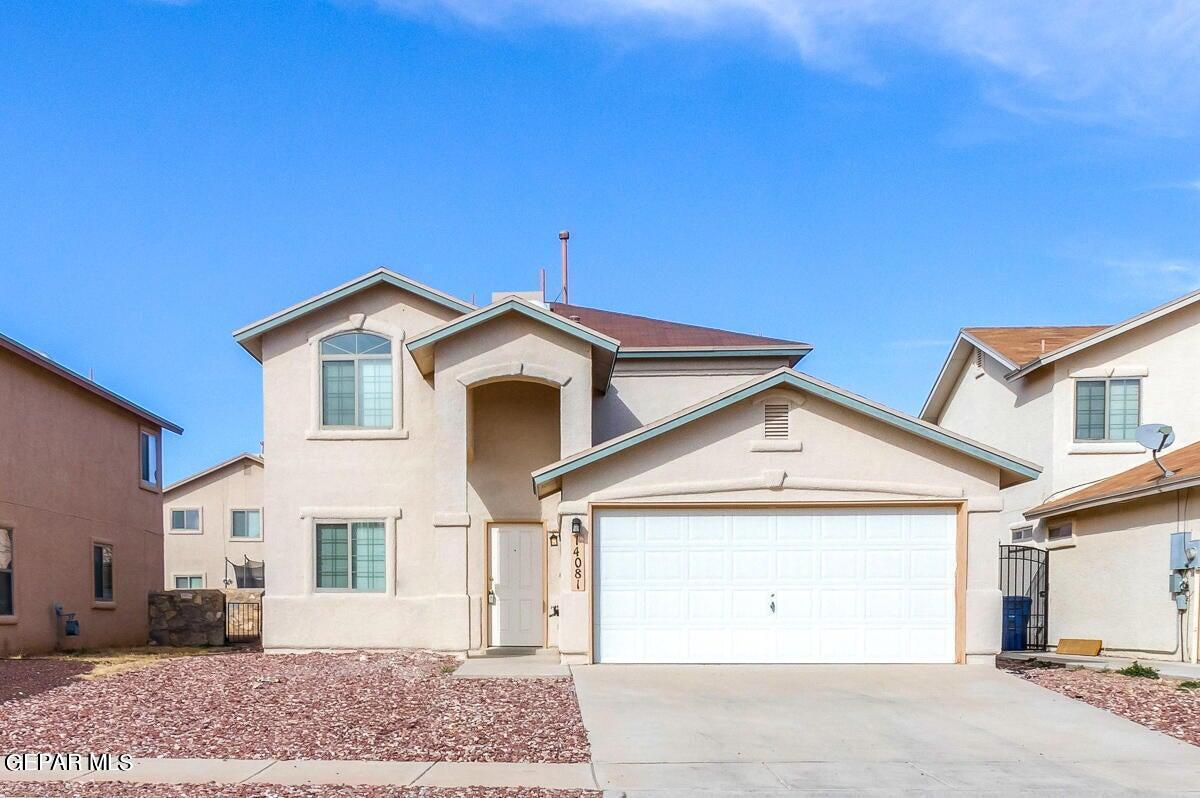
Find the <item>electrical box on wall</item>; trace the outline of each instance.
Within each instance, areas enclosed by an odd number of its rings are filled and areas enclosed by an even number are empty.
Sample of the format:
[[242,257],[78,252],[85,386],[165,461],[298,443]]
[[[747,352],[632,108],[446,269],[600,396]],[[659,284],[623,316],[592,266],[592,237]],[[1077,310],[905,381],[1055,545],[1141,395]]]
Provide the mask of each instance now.
[[1170,565],[1171,570],[1188,570],[1197,567],[1198,543],[1191,539],[1189,532],[1184,531],[1171,534]]

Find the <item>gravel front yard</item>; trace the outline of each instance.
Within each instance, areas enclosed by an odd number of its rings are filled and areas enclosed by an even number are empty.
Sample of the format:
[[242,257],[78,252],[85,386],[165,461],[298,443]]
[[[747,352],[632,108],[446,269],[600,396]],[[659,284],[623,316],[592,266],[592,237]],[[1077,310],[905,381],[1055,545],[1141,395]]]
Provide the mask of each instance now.
[[[453,679],[449,674],[458,663],[454,658],[425,652],[270,654],[239,652],[226,654],[177,658],[91,680],[76,680],[31,697],[0,704],[0,751],[124,753],[144,757],[245,758],[573,763],[589,761],[590,751],[571,679]],[[0,660],[0,684],[12,662]]]
[[474,787],[452,788],[412,787],[243,785],[183,785],[129,784],[114,782],[78,783],[0,783],[0,798],[600,798],[600,791],[568,790],[551,790],[536,788],[482,788]]
[[12,700],[23,699],[69,683],[77,677],[90,671],[93,667],[92,663],[62,659],[0,659],[0,704]]
[[1106,672],[1013,660],[998,660],[998,666],[1033,683],[1124,717],[1150,728],[1196,745],[1200,745],[1200,690],[1180,688],[1177,680],[1130,677],[1114,672]]

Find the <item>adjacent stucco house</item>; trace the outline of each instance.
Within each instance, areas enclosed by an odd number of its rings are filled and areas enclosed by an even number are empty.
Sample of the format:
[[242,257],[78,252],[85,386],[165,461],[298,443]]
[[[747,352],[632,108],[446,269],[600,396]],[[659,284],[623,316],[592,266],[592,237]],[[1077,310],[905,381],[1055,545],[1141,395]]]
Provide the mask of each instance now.
[[[161,430],[182,433],[180,427],[0,333],[0,517],[0,656],[48,651],[64,645],[89,647],[144,645],[148,638],[147,594],[161,587],[163,540],[161,505]],[[66,618],[55,613],[56,605],[77,620],[79,635],[65,638]]]
[[[1004,490],[1002,519],[1007,542],[1049,549],[1048,638],[1051,648],[1060,637],[1102,639],[1107,652],[1179,658],[1180,632],[1197,628],[1194,607],[1181,624],[1174,596],[1169,589],[1169,531],[1196,530],[1194,512],[1184,513],[1190,486],[1185,482],[1154,483],[1162,474],[1133,436],[1140,423],[1155,422],[1173,426],[1177,450],[1200,441],[1200,371],[1194,356],[1200,347],[1200,292],[1192,293],[1113,325],[1077,327],[974,327],[961,330],[922,410],[922,418],[1042,464],[1041,477]],[[1120,491],[1098,503],[1093,497],[1121,488],[1128,479],[1147,482],[1145,495],[1129,502]]]
[[166,589],[200,589],[263,588],[265,523],[263,514],[264,464],[261,456],[244,453],[167,486],[163,492],[163,521],[165,533],[164,577]]
[[1000,647],[994,549],[1003,536],[1000,490],[1038,477],[1037,465],[799,373],[792,368],[812,348],[800,342],[728,332],[504,294],[480,308],[383,268],[238,330],[235,339],[263,365],[265,457],[264,514],[272,526],[264,541],[271,586],[264,599],[264,645],[269,649],[415,646],[467,652],[505,646],[553,646],[569,662],[989,662]]

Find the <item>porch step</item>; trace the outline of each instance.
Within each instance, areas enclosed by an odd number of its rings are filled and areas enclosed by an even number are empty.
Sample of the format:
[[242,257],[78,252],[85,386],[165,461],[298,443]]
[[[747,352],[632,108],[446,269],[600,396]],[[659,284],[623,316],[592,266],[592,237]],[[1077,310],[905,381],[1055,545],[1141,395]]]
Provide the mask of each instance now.
[[526,648],[520,649],[504,648],[502,649],[490,649],[470,655],[453,674],[455,678],[532,678],[565,677],[570,675],[569,668],[561,663],[561,655],[557,649],[547,648]]

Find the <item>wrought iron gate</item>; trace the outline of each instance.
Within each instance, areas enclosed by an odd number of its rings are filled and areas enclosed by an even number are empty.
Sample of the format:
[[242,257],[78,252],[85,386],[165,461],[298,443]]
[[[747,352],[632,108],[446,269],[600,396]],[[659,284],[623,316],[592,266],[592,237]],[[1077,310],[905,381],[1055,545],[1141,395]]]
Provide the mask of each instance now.
[[1004,601],[1002,621],[1005,648],[1009,650],[1017,649],[1043,651],[1047,648],[1049,551],[1035,547],[1001,544],[999,555],[999,585]]
[[258,641],[261,636],[262,612],[262,602],[226,602],[226,637],[228,643],[244,643]]

